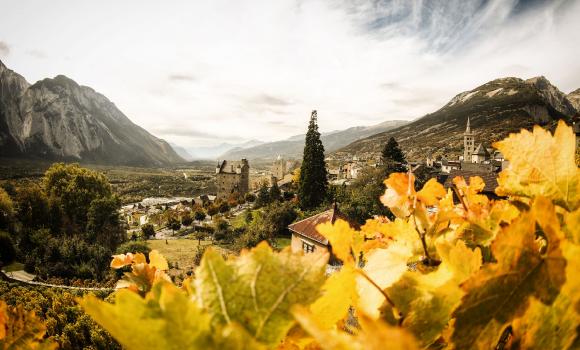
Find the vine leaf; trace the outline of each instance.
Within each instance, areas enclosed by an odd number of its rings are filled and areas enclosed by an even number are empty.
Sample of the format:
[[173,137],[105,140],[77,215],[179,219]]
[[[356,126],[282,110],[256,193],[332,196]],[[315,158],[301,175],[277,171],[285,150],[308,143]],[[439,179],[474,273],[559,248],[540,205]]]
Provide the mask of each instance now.
[[86,295],[80,302],[87,313],[99,324],[115,337],[123,347],[130,350],[153,349],[190,349],[194,348],[213,349],[263,349],[240,325],[233,323],[223,327],[210,327],[210,316],[204,311],[182,290],[167,282],[158,282],[144,298],[128,290],[119,290],[115,296],[115,305],[100,300],[92,295]]
[[527,197],[545,196],[571,212],[580,206],[580,171],[575,162],[575,136],[572,128],[566,125],[564,121],[560,121],[553,136],[546,130],[539,126],[534,126],[533,132],[523,130],[518,134],[512,134],[504,140],[494,143],[494,147],[500,150],[509,162],[509,167],[501,172],[498,180],[499,186],[496,190],[497,195],[511,195]]
[[273,252],[267,243],[263,242],[250,251],[243,251],[238,258],[225,261],[219,253],[211,249],[207,250],[196,272],[196,286],[197,298],[201,304],[211,315],[213,324],[221,324],[225,325],[236,322],[244,326],[248,333],[264,344],[271,345],[278,344],[291,327],[294,321],[289,308],[295,304],[309,305],[319,297],[320,289],[325,280],[324,273],[329,254],[308,254],[304,255],[292,253],[289,248],[277,253]]
[[371,279],[376,285],[374,285],[363,276],[356,276],[356,284],[357,292],[360,297],[357,304],[357,309],[369,316],[376,319],[380,316],[380,307],[385,303],[386,299],[383,293],[377,289],[377,286],[383,290],[387,288],[397,281],[407,269],[407,263],[413,252],[409,245],[395,241],[387,249],[375,249],[368,253],[366,257],[366,263],[363,270],[367,277]]
[[442,198],[446,195],[446,191],[442,184],[438,183],[436,179],[432,178],[426,182],[424,186],[418,193],[417,191],[417,196],[418,200],[422,201],[425,205],[430,206],[434,205]]
[[394,215],[400,218],[408,217],[411,213],[412,209],[412,199],[416,194],[414,187],[415,178],[413,174],[399,173],[391,173],[388,178],[384,182],[387,188],[386,189],[384,195],[380,197],[381,202],[387,207],[389,208]]
[[561,292],[552,305],[546,305],[536,298],[531,299],[529,308],[523,316],[514,322],[514,335],[521,348],[528,349],[549,350],[570,349],[577,336],[577,331],[580,326],[580,280],[576,277],[580,269],[580,247],[566,242],[562,248],[568,262],[566,269],[566,282],[563,286]]
[[332,251],[334,255],[345,263],[353,263],[353,253],[357,256],[356,252],[351,251],[357,231],[353,230],[347,222],[341,219],[337,219],[334,223],[328,222],[316,226],[316,230],[326,238],[327,238],[332,247]]
[[442,263],[434,271],[427,273],[422,273],[418,271],[408,271],[404,273],[400,280],[386,290],[404,316],[402,325],[410,331],[420,341],[423,346],[428,346],[438,339],[450,321],[452,312],[458,305],[464,293],[459,285],[479,270],[482,262],[482,258],[480,249],[471,250],[461,240],[453,244],[440,239],[436,244],[437,252]]
[[560,247],[560,236],[550,229],[544,229],[548,243],[547,251],[543,254],[536,241],[536,218],[532,210],[523,214],[499,233],[490,248],[498,262],[485,265],[479,272],[462,285],[467,294],[463,297],[461,305],[455,310],[454,315],[456,319],[455,326],[451,339],[456,348],[491,348],[496,345],[501,333],[511,320],[522,315],[529,305],[530,297],[534,296],[544,304],[549,305],[553,303],[565,281],[566,262]]
[[168,268],[168,264],[165,258],[154,249],[149,254],[150,263],[147,262],[144,254],[140,253],[134,254],[130,253],[117,255],[114,255],[110,267],[117,269],[130,265],[132,271],[124,273],[123,279],[119,280],[116,287],[120,289],[126,288],[134,292],[140,293],[143,297],[149,291],[156,282],[161,281],[171,281],[169,277],[165,272]]
[[87,314],[88,314],[126,348],[130,350],[153,349],[173,349],[198,348],[204,346],[209,346],[211,338],[209,316],[203,312],[193,302],[189,301],[185,293],[169,283],[161,282],[154,285],[149,294],[144,298],[128,290],[118,290],[115,295],[115,305],[100,300],[91,294],[87,295],[81,300],[81,304]]
[[353,266],[349,265],[345,265],[337,272],[331,275],[326,281],[322,288],[323,295],[313,303],[310,307],[312,313],[312,317],[324,328],[331,328],[339,321],[346,317],[351,306],[355,305],[357,301],[356,285],[355,281],[356,275]]
[[374,320],[361,313],[358,317],[361,328],[357,334],[353,335],[333,329],[331,330],[326,329],[317,323],[316,319],[306,309],[299,307],[294,307],[293,312],[294,316],[302,328],[315,338],[321,349],[343,350],[365,350],[384,349],[386,348],[396,350],[418,350],[419,348],[414,338],[407,332],[404,329],[392,327],[380,320]]

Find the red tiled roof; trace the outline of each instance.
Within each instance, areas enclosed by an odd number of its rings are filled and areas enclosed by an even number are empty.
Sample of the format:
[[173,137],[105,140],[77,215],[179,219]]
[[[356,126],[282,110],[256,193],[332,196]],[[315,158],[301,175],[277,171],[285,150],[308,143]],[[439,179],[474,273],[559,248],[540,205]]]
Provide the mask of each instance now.
[[292,224],[288,226],[289,230],[303,236],[325,245],[328,245],[328,240],[323,236],[316,230],[316,226],[323,223],[329,222],[333,223],[337,218],[346,219],[337,209],[334,208],[302,220]]

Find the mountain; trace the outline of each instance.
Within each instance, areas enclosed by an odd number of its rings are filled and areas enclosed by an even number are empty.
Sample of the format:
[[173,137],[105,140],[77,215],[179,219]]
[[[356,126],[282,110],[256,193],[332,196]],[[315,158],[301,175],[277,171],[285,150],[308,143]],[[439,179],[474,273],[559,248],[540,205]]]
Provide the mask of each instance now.
[[109,100],[89,87],[79,85],[67,77],[60,75],[52,79],[45,79],[31,85],[23,77],[9,69],[0,60],[0,156],[37,159],[41,158],[56,161],[78,161],[101,164],[143,166],[158,166],[184,161],[167,142],[152,135],[142,128],[132,122]]
[[[219,159],[237,159],[241,158],[256,159],[263,159],[267,160],[276,158],[279,155],[289,158],[301,158],[304,146],[305,134],[293,136],[285,140],[266,143],[256,146],[243,149],[233,149],[221,155]],[[345,146],[354,141],[404,125],[409,122],[400,120],[388,121],[372,126],[359,126],[353,127],[343,130],[330,132],[321,134],[321,139],[324,145],[326,152],[331,152]]]
[[185,148],[175,144],[171,143],[169,143],[170,145],[177,154],[182,158],[187,161],[191,161],[195,159],[192,156]]
[[567,95],[568,100],[569,100],[576,109],[576,110],[580,112],[580,88],[573,91]]
[[252,147],[263,144],[263,142],[258,140],[250,140],[243,143],[236,144],[228,143],[222,143],[215,146],[201,147],[192,147],[187,150],[189,154],[191,154],[193,159],[204,160],[214,160],[218,158],[222,154],[231,150],[240,150]]
[[405,152],[409,160],[420,160],[431,154],[435,156],[444,156],[455,160],[463,151],[463,136],[468,118],[470,118],[471,128],[475,135],[475,144],[482,143],[488,147],[495,141],[503,139],[511,132],[516,132],[523,128],[530,129],[534,124],[547,125],[558,119],[570,120],[579,111],[571,100],[542,76],[526,80],[510,77],[491,81],[472,90],[460,93],[449,101],[446,105],[434,113],[428,114],[404,126],[363,139],[354,142],[339,150],[335,154],[337,158],[359,155],[377,155],[390,137],[395,137]]

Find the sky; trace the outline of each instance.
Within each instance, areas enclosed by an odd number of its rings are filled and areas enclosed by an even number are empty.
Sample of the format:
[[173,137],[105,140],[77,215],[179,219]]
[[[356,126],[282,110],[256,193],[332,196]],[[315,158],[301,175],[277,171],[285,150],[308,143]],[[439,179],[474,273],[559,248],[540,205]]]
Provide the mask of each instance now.
[[306,131],[311,110],[318,109],[319,127],[322,132],[401,119],[412,120],[438,109],[455,95],[497,78],[511,76],[526,78],[543,75],[566,94],[580,87],[580,0],[529,1],[503,0],[393,0],[389,1],[331,0],[243,0],[152,1],[136,0],[62,1],[0,0],[0,60],[31,82],[62,74],[105,95],[134,122],[157,136],[184,147],[210,146],[224,142],[239,143],[253,138],[265,141],[280,140]]

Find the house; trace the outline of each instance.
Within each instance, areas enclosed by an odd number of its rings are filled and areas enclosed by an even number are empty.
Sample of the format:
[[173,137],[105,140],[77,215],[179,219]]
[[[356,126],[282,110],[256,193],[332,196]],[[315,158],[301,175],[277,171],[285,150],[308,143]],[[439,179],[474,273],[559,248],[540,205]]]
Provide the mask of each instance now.
[[472,155],[471,160],[472,163],[483,163],[487,161],[491,158],[491,156],[487,149],[480,143],[475,150]]
[[[349,221],[338,209],[336,204],[330,209],[287,226],[292,235],[291,242],[291,249],[295,252],[302,251],[306,253],[316,252],[322,250],[332,253],[332,249],[327,239],[319,233],[316,229],[318,225],[329,222],[333,223],[339,218],[346,221]],[[331,256],[330,263],[336,262],[336,259]]]
[[461,168],[461,162],[459,161],[455,161],[443,159],[441,163],[441,171],[444,173],[449,173],[453,170],[456,170]]
[[249,171],[250,167],[247,159],[241,159],[241,161],[231,161],[225,160],[217,165],[216,169],[217,187],[217,199],[222,200],[227,200],[231,194],[236,193],[240,195],[244,195],[249,192],[249,179],[250,181]]

